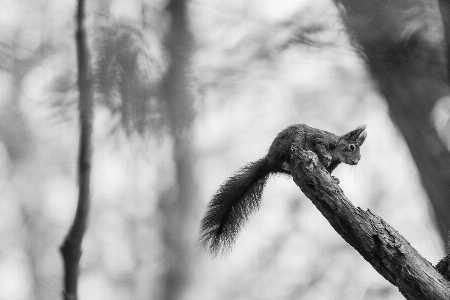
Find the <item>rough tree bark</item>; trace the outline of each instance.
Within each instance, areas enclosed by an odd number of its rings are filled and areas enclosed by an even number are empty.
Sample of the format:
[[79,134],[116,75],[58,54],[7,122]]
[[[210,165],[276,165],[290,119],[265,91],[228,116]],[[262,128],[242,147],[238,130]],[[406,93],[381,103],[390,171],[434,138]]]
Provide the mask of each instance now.
[[90,204],[90,179],[92,148],[91,142],[93,113],[93,80],[92,71],[90,63],[90,54],[87,42],[85,23],[85,0],[78,0],[78,5],[76,17],[76,37],[78,68],[79,110],[80,134],[79,143],[78,166],[78,177],[79,191],[77,207],[75,217],[72,225],[60,249],[63,257],[65,274],[64,279],[64,290],[63,295],[66,300],[77,300],[78,275],[82,241],[86,230]]
[[385,1],[335,0],[348,31],[365,58],[370,72],[380,91],[384,96],[388,105],[391,118],[402,133],[418,169],[422,183],[429,197],[434,213],[437,226],[444,245],[449,239],[450,221],[450,153],[441,139],[433,123],[432,111],[436,103],[440,98],[449,94],[448,79],[446,65],[446,50],[443,44],[442,26],[437,2],[425,0],[393,0]]
[[345,196],[343,192],[320,163],[314,153],[294,147],[291,162],[294,167],[292,173],[294,181],[325,217],[336,231],[370,263],[376,271],[391,283],[399,288],[400,292],[409,300],[439,300],[450,299],[450,283],[400,235],[396,230],[379,217],[370,212],[354,206]]

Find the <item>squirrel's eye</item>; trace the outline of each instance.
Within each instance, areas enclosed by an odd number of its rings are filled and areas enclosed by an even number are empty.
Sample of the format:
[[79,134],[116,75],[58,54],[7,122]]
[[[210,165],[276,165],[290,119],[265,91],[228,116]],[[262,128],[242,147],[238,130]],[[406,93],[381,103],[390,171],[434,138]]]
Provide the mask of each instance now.
[[351,151],[355,151],[356,147],[354,144],[350,144],[349,147],[349,148]]

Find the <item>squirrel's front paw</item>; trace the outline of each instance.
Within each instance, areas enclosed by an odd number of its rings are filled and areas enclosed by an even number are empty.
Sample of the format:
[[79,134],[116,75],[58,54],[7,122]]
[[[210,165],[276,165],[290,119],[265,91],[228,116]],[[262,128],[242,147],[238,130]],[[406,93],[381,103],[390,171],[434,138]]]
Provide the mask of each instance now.
[[331,176],[334,181],[338,184],[340,183],[340,181],[337,177],[333,176]]
[[324,155],[323,158],[323,164],[325,167],[329,167],[331,163],[332,157],[329,155]]

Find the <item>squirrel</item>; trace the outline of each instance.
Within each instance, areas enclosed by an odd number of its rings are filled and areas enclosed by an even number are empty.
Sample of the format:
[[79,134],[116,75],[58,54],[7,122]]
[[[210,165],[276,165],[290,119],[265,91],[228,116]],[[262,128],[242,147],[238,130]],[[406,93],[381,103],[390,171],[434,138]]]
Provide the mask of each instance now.
[[[222,184],[212,198],[201,222],[199,242],[204,248],[208,248],[213,255],[226,252],[231,249],[240,230],[253,212],[259,208],[263,191],[270,174],[291,174],[291,147],[294,143],[300,145],[302,149],[312,151],[317,155],[320,162],[330,174],[341,162],[350,165],[356,165],[361,158],[360,149],[366,138],[366,125],[360,125],[355,129],[341,136],[302,124],[289,126],[278,134],[272,143],[266,156],[254,162],[247,164]],[[335,181],[339,183],[338,179],[332,176]]]

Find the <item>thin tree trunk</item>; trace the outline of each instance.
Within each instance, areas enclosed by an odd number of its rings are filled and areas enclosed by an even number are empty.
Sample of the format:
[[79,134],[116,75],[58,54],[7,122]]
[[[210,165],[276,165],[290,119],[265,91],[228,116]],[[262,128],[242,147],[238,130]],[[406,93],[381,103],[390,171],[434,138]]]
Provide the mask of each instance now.
[[76,36],[78,67],[79,108],[80,132],[78,162],[78,176],[79,192],[76,213],[73,223],[61,247],[61,252],[63,257],[65,273],[64,284],[64,299],[69,300],[76,300],[77,296],[78,276],[82,242],[86,230],[90,204],[90,180],[92,147],[91,143],[93,112],[93,79],[90,61],[90,54],[87,42],[85,23],[85,0],[79,0],[76,18],[77,25]]

